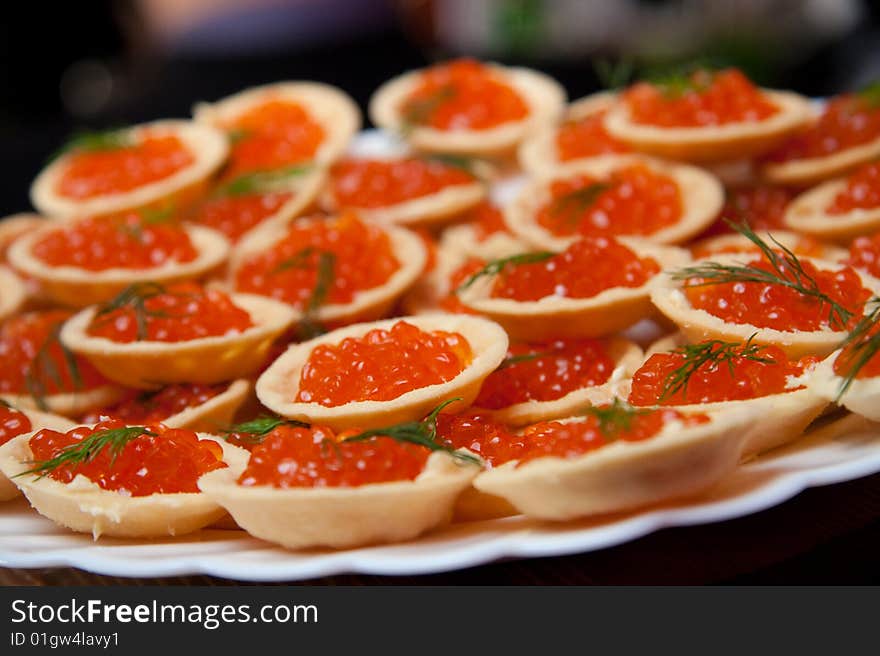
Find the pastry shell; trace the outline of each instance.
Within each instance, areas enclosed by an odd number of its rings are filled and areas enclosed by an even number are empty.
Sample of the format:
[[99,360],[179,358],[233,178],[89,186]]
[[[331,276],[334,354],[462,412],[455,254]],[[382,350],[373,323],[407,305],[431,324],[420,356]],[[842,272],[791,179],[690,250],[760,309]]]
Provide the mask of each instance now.
[[8,249],[15,240],[24,235],[47,225],[48,220],[40,215],[35,213],[26,212],[6,216],[0,219],[0,263],[5,262]]
[[780,110],[775,114],[761,121],[743,121],[717,125],[693,127],[663,127],[633,122],[628,106],[623,102],[615,104],[605,117],[605,129],[614,137],[628,144],[636,150],[664,158],[700,162],[715,162],[748,158],[768,151],[809,122],[813,115],[810,100],[792,92],[763,89],[763,94]]
[[857,378],[853,380],[843,396],[838,399],[840,389],[845,379],[834,372],[833,366],[842,350],[836,350],[821,362],[811,373],[809,380],[809,384],[812,391],[828,401],[838,403],[854,413],[873,421],[880,421],[880,377]]
[[647,235],[627,235],[665,244],[675,244],[683,242],[700,233],[712,223],[723,206],[724,198],[723,189],[717,179],[702,169],[693,166],[662,161],[638,155],[608,155],[568,163],[538,175],[523,188],[515,200],[505,208],[505,221],[513,233],[538,248],[562,250],[581,237],[578,233],[568,236],[557,236],[536,222],[535,215],[542,206],[551,201],[549,189],[553,181],[585,174],[600,180],[607,177],[616,170],[637,164],[645,165],[654,172],[672,178],[679,187],[682,206],[682,214],[676,223]]
[[[709,488],[733,470],[739,461],[743,443],[742,428],[757,418],[749,411],[728,412],[713,415],[708,423],[685,427],[678,420],[666,424],[661,432],[648,440],[633,442],[618,440],[595,451],[574,458],[542,457],[517,467],[514,461],[479,474],[473,483],[476,490],[503,498],[525,515],[539,519],[560,521],[627,510],[697,494]],[[583,421],[581,417],[564,421]]]
[[342,156],[351,139],[361,126],[360,111],[352,99],[340,89],[321,83],[301,81],[286,81],[250,88],[212,103],[198,103],[193,110],[194,119],[197,123],[221,128],[243,114],[269,101],[278,100],[300,104],[308,113],[310,118],[321,125],[326,136],[311,159],[319,165],[328,165]]
[[221,266],[227,258],[230,248],[229,243],[223,235],[214,230],[200,226],[190,225],[183,226],[197,252],[196,258],[188,262],[168,261],[159,266],[146,269],[130,268],[112,268],[96,271],[68,265],[57,266],[49,265],[33,255],[33,246],[47,234],[65,227],[54,224],[28,234],[16,241],[9,250],[8,257],[10,265],[22,274],[36,280],[43,295],[53,302],[70,307],[79,308],[109,300],[130,285],[148,280],[162,284],[185,280],[203,278]]
[[405,131],[401,115],[401,108],[406,99],[419,85],[423,71],[411,71],[386,82],[373,94],[369,104],[369,114],[374,124],[381,128],[401,133],[416,150],[488,156],[503,156],[508,154],[525,138],[543,126],[555,122],[562,113],[566,98],[565,90],[552,78],[532,69],[487,64],[494,74],[515,90],[529,107],[529,115],[522,120],[506,122],[496,127],[482,130],[441,130],[431,127],[417,126]]
[[512,426],[522,426],[543,421],[573,416],[579,411],[586,407],[608,403],[620,395],[621,386],[630,378],[642,362],[643,356],[642,349],[634,343],[621,337],[613,336],[607,340],[606,346],[608,354],[614,361],[615,365],[608,380],[604,384],[576,389],[557,399],[548,401],[529,400],[493,410],[474,407],[478,413],[491,415],[496,421]]
[[484,240],[478,240],[474,225],[469,224],[462,224],[450,227],[443,231],[440,242],[440,249],[456,253],[461,263],[468,258],[478,258],[488,260],[502,258],[528,250],[528,245],[511,233],[505,232],[498,232],[488,235]]
[[236,482],[246,465],[210,472],[199,479],[199,487],[208,496],[227,510],[239,526],[255,537],[292,549],[303,549],[313,547],[350,548],[369,544],[406,541],[450,521],[456,499],[479,471],[476,465],[459,463],[446,453],[430,454],[422,474],[413,480],[369,484],[353,487],[292,488],[281,489],[267,486],[244,487]]
[[175,342],[150,341],[146,340],[127,343],[115,342],[107,338],[88,335],[87,330],[97,311],[97,307],[89,307],[70,318],[62,328],[59,338],[71,351],[88,359],[105,377],[128,387],[148,389],[171,383],[194,383],[213,384],[246,376],[259,368],[264,361],[274,340],[296,319],[297,313],[287,305],[267,298],[250,294],[232,294],[231,299],[235,305],[249,313],[253,325],[242,332]]
[[[306,342],[292,345],[261,375],[256,384],[257,397],[269,409],[284,417],[330,426],[337,430],[355,427],[368,429],[421,419],[441,402],[457,397],[462,399],[453,406],[464,409],[474,400],[483,381],[504,359],[508,345],[507,335],[499,325],[485,319],[467,315],[429,314],[415,317],[406,317],[347,326]],[[460,374],[446,382],[414,389],[388,401],[357,401],[331,407],[312,402],[296,402],[301,372],[313,349],[320,344],[337,344],[349,337],[359,337],[375,329],[389,329],[399,321],[405,321],[424,331],[444,331],[460,333],[469,343],[474,357]]]
[[830,214],[826,211],[837,195],[847,188],[847,178],[842,178],[823,183],[799,195],[788,205],[784,217],[785,224],[794,231],[805,233],[818,238],[846,242],[858,236],[874,232],[880,228],[880,207],[865,209],[857,208],[843,214]]
[[[49,412],[66,417],[77,417],[91,410],[112,405],[121,399],[124,394],[124,389],[112,384],[106,384],[88,390],[49,394],[43,396],[44,407]],[[33,396],[29,394],[20,394],[2,393],[0,398],[21,410],[34,411],[38,410],[40,406]]]
[[24,282],[17,277],[11,270],[3,266],[0,266],[0,322],[19,311],[25,302],[27,295]]
[[[659,280],[660,273],[638,287],[613,287],[587,298],[573,298],[549,296],[536,301],[521,301],[505,298],[494,298],[490,295],[496,276],[484,276],[459,293],[459,300],[471,309],[501,324],[513,340],[533,342],[562,337],[582,338],[606,336],[624,329],[654,314],[650,293]],[[642,258],[649,257],[655,260],[662,269],[682,267],[690,261],[687,251],[676,247],[664,246],[637,239],[619,238],[618,240]]]
[[[691,245],[690,249],[695,259],[702,259],[719,254],[730,253],[760,253],[755,244],[744,235],[736,233],[719,235],[698,241]],[[766,243],[771,243],[773,239],[800,257],[801,253],[800,247],[803,237],[794,231],[772,229],[755,231]],[[823,241],[815,243],[816,251],[811,251],[811,256],[828,261],[844,261],[848,256],[848,250]]]
[[[31,454],[29,440],[33,432],[15,438],[0,448],[0,470],[16,484],[37,512],[58,524],[80,533],[91,533],[95,539],[101,536],[128,538],[155,538],[180,535],[192,532],[209,525],[225,516],[225,511],[204,493],[159,493],[146,496],[134,497],[103,489],[84,477],[78,475],[71,483],[62,483],[49,477],[16,476],[28,470]],[[199,434],[199,438],[215,440],[223,450],[224,460],[230,467],[243,467],[249,456],[247,451],[209,434]]]
[[[29,434],[45,428],[65,432],[73,428],[76,424],[68,419],[60,416],[29,409],[20,409],[19,411],[26,415],[30,421],[32,429]],[[0,502],[11,500],[19,496],[20,492],[17,486],[4,474],[0,470]]]
[[60,195],[56,190],[70,157],[63,155],[47,166],[33,182],[30,192],[32,203],[40,212],[48,216],[65,218],[81,216],[96,216],[110,214],[172,202],[178,206],[195,198],[203,189],[208,179],[224,162],[228,154],[227,136],[215,128],[184,120],[162,120],[127,128],[125,132],[132,135],[135,140],[147,133],[150,137],[165,136],[175,136],[185,145],[193,157],[193,162],[179,171],[157,181],[142,185],[130,191],[105,194],[86,199],[73,199]]
[[[835,349],[847,332],[827,329],[815,331],[785,331],[768,328],[761,328],[747,323],[739,324],[728,322],[705,311],[693,307],[682,290],[684,281],[675,281],[667,272],[660,275],[658,283],[651,291],[651,301],[669,319],[677,325],[689,342],[697,342],[707,339],[719,339],[725,341],[745,342],[754,334],[753,343],[776,345],[783,349],[790,358],[798,358],[808,355],[825,356]],[[872,291],[874,296],[880,294],[880,281],[859,270],[854,268],[864,287]],[[721,254],[700,261],[711,261],[723,264],[741,264],[745,262],[742,254]],[[843,269],[846,265],[808,257],[798,257],[802,261],[811,262],[821,269],[834,271]]]
[[797,159],[783,162],[765,162],[760,170],[761,177],[771,183],[783,185],[805,187],[843,175],[860,166],[880,157],[880,137],[864,144],[845,149],[827,156]]

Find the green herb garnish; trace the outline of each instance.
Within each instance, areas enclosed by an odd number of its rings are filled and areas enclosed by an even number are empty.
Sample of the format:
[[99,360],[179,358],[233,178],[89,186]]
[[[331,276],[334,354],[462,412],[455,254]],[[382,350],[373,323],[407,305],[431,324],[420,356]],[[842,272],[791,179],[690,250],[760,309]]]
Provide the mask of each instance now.
[[288,426],[304,428],[310,428],[310,424],[296,420],[288,419],[276,416],[262,415],[254,419],[236,424],[221,432],[227,436],[234,434],[238,434],[240,440],[255,444],[261,443],[267,435],[280,426]]
[[838,360],[845,357],[845,363],[849,365],[839,387],[835,400],[839,402],[852,385],[861,369],[880,351],[880,331],[874,330],[880,317],[880,297],[874,297],[867,303],[875,305],[874,309],[860,320],[841,344],[839,348],[843,349],[838,356]]
[[307,173],[312,169],[311,165],[296,165],[269,171],[261,171],[243,174],[222,185],[214,192],[216,196],[243,196],[270,192],[275,190],[287,180]]
[[553,356],[554,352],[544,351],[538,351],[540,352],[528,353],[506,357],[497,368],[496,371],[499,371],[511,366],[524,362],[530,361],[541,358]]
[[[148,338],[147,318],[169,318],[169,314],[163,311],[151,310],[146,307],[146,302],[151,299],[164,294],[170,294],[164,286],[155,282],[144,282],[130,285],[121,292],[112,300],[99,307],[94,316],[94,321],[99,324],[110,319],[107,315],[115,311],[130,308],[134,312],[136,327],[136,338],[139,342]],[[174,296],[188,296],[188,294],[175,293]]]
[[524,253],[490,261],[481,269],[470,276],[452,292],[457,294],[467,289],[482,277],[491,276],[498,274],[507,266],[515,266],[540,262],[547,260],[558,254],[550,251],[539,251],[537,252]]
[[555,198],[550,205],[550,213],[559,217],[566,215],[565,220],[566,224],[573,224],[580,220],[582,213],[594,204],[602,194],[612,188],[613,184],[609,183],[597,182],[564,194]]
[[62,325],[59,321],[52,329],[46,340],[39,347],[25,374],[25,386],[38,408],[43,411],[50,410],[46,401],[49,383],[54,384],[57,389],[61,390],[65,388],[64,378],[55,361],[51,351],[54,346],[58,346],[61,350],[62,356],[74,390],[80,390],[83,384],[76,357],[60,340],[60,334]]
[[61,156],[73,152],[93,152],[117,150],[135,145],[129,131],[116,129],[104,131],[82,131],[75,134],[58,150],[49,157],[50,161],[56,159]]
[[436,110],[444,103],[454,97],[457,93],[456,89],[450,85],[446,85],[441,87],[429,96],[408,102],[402,110],[402,127],[405,132],[413,129],[428,122]]
[[614,61],[607,59],[599,59],[593,60],[592,65],[598,79],[603,88],[614,91],[625,87],[632,81],[635,71],[635,62],[630,58],[625,57]]
[[633,418],[653,412],[654,410],[646,408],[636,408],[616,397],[612,404],[601,406],[590,406],[582,411],[582,415],[595,417],[597,421],[599,430],[606,439],[615,439],[619,433],[631,430]]
[[855,93],[871,110],[880,107],[880,81],[875,81],[863,87]]

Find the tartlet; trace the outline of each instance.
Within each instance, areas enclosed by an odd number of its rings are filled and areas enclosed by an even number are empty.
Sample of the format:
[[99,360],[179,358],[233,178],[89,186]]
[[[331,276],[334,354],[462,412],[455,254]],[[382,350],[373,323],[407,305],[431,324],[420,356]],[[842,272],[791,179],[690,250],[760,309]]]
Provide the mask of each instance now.
[[[847,253],[846,249],[790,231],[772,229],[774,230],[755,230],[756,234],[765,242],[771,243],[773,239],[799,256],[803,255],[829,261],[842,261],[846,259]],[[754,243],[742,234],[730,233],[706,238],[691,244],[690,249],[695,259],[703,259],[713,254],[759,252]]]
[[825,156],[800,159],[783,162],[765,162],[760,170],[761,177],[766,180],[775,184],[805,187],[840,176],[863,164],[871,161],[880,156],[880,137],[868,143],[850,148]]
[[162,203],[173,203],[179,206],[191,200],[202,191],[208,179],[222,164],[228,153],[227,139],[223,133],[209,126],[182,120],[162,120],[131,127],[115,133],[136,142],[146,136],[153,137],[173,136],[180,140],[191,156],[193,161],[181,169],[162,179],[139,186],[129,191],[104,194],[82,199],[69,198],[58,193],[57,188],[71,157],[75,156],[77,151],[62,155],[42,170],[31,186],[30,194],[33,205],[44,215],[57,217],[96,216],[153,206]]
[[579,237],[578,233],[568,236],[555,235],[536,221],[535,215],[539,209],[551,200],[550,187],[551,183],[582,175],[587,175],[601,181],[611,175],[614,171],[636,165],[646,166],[650,171],[673,179],[679,189],[682,208],[682,214],[675,223],[646,235],[631,235],[645,238],[658,243],[675,244],[683,242],[698,234],[710,225],[722,207],[724,199],[723,190],[720,184],[712,175],[701,169],[688,165],[671,163],[636,155],[609,155],[566,164],[537,175],[505,209],[505,221],[513,233],[538,248],[564,249]]
[[6,216],[0,219],[0,262],[5,262],[8,249],[18,238],[24,235],[47,225],[47,219],[38,214],[34,213],[26,212]]
[[19,311],[24,303],[27,295],[24,282],[17,277],[11,270],[3,266],[0,266],[0,322]]
[[503,360],[508,346],[508,337],[499,325],[482,318],[460,315],[429,314],[415,317],[403,317],[404,321],[423,331],[445,331],[460,333],[470,346],[473,356],[460,373],[446,382],[413,389],[389,401],[355,401],[332,407],[327,407],[315,402],[295,402],[299,388],[302,369],[314,348],[320,345],[338,344],[348,337],[360,337],[375,329],[389,329],[402,319],[395,319],[350,325],[306,342],[290,346],[258,379],[255,387],[258,399],[269,409],[284,417],[330,426],[334,429],[356,427],[368,429],[418,419],[424,416],[441,401],[457,397],[456,407],[467,407],[476,396],[483,381]]
[[[66,431],[75,426],[74,422],[64,417],[52,414],[29,409],[19,409],[18,411],[25,415],[31,423],[31,429],[28,433],[45,428],[61,431]],[[17,486],[4,474],[0,471],[0,502],[11,500],[19,496],[20,492]]]
[[809,379],[809,386],[813,392],[829,402],[838,403],[854,413],[876,422],[880,420],[880,376],[874,376],[863,378],[854,378],[849,382],[848,387],[844,390],[846,379],[835,372],[834,367],[835,363],[842,351],[838,349],[822,361],[813,371]]
[[880,207],[870,208],[854,208],[846,212],[833,214],[828,211],[838,195],[846,190],[848,183],[847,177],[825,182],[797,196],[787,208],[784,218],[785,224],[792,230],[819,238],[842,242],[847,242],[856,237],[876,231],[880,226]]

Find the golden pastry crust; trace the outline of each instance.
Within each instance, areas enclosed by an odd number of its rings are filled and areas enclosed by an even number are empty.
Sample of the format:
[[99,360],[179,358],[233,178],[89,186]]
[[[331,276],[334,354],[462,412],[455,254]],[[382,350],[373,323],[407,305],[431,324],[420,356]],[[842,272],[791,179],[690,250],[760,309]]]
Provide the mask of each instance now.
[[806,124],[814,116],[809,99],[791,92],[762,89],[765,97],[779,109],[777,113],[761,121],[727,123],[723,125],[692,127],[662,127],[637,123],[632,120],[630,111],[625,102],[616,103],[609,111],[604,120],[606,129],[614,137],[630,145],[636,150],[664,158],[700,162],[713,162],[748,158],[768,151]]
[[232,303],[248,312],[253,325],[242,332],[177,342],[139,341],[128,343],[115,342],[107,338],[90,336],[86,331],[97,311],[96,307],[89,307],[70,318],[63,326],[60,335],[61,342],[73,352],[88,359],[93,366],[109,379],[129,387],[149,389],[172,383],[194,383],[213,384],[246,376],[258,369],[265,360],[273,341],[297,319],[297,313],[287,305],[264,297],[250,294],[231,294]]
[[209,126],[183,120],[163,120],[134,126],[123,131],[136,140],[146,134],[153,136],[176,136],[194,156],[192,164],[165,178],[136,188],[130,191],[107,194],[81,200],[68,198],[57,193],[57,186],[69,160],[70,155],[63,155],[44,168],[34,181],[30,191],[31,201],[38,211],[48,216],[67,218],[81,216],[98,216],[151,206],[161,202],[193,198],[202,190],[208,179],[222,164],[228,155],[227,139],[223,133]]
[[11,270],[3,266],[0,266],[0,322],[19,311],[25,302],[27,295],[24,282],[17,277]]
[[[736,467],[743,446],[742,429],[756,418],[748,411],[716,413],[708,423],[685,427],[678,421],[667,423],[661,432],[648,440],[633,442],[618,440],[595,451],[570,459],[543,457],[517,467],[514,461],[484,472],[473,479],[476,490],[502,497],[524,514],[534,518],[559,521],[607,513],[627,511],[643,506],[697,494],[712,486]],[[566,421],[583,421],[581,417]]]
[[[45,409],[49,412],[66,417],[75,418],[80,416],[89,411],[111,405],[121,400],[125,391],[117,385],[107,384],[87,390],[45,395],[41,400]],[[15,394],[6,393],[0,394],[0,398],[16,408],[36,411],[41,407],[37,400],[29,394]]]
[[[134,497],[103,489],[83,476],[78,476],[70,483],[62,483],[49,477],[18,476],[29,469],[32,456],[29,443],[32,432],[15,438],[0,448],[0,471],[14,481],[36,511],[58,524],[76,532],[92,534],[95,539],[101,536],[132,538],[153,538],[181,535],[192,532],[209,525],[225,516],[225,511],[204,493],[153,494],[148,496]],[[247,451],[231,445],[219,438],[208,434],[199,434],[199,438],[215,440],[223,449],[224,461],[231,467],[244,466],[249,456]]]
[[213,500],[225,508],[242,528],[255,537],[292,549],[316,547],[347,548],[378,543],[406,541],[450,521],[456,499],[469,484],[479,469],[476,465],[461,464],[445,453],[433,453],[428,459],[425,470],[414,480],[369,484],[356,487],[314,488],[293,488],[281,489],[268,486],[243,487],[236,482],[246,465],[210,472],[199,480],[199,488]]
[[[390,239],[392,250],[400,266],[385,283],[376,287],[356,292],[350,302],[342,304],[326,303],[317,310],[315,318],[322,323],[350,323],[354,321],[370,321],[387,315],[397,301],[417,280],[424,269],[427,258],[427,252],[423,242],[417,235],[403,228],[385,225],[384,230]],[[237,271],[251,256],[268,251],[287,234],[288,222],[265,224],[252,231],[246,240],[239,242],[230,262],[228,284],[234,289]],[[323,222],[327,218],[319,216],[297,219],[304,222]]]
[[352,137],[361,128],[361,116],[357,105],[346,93],[332,86],[316,82],[288,81],[250,88],[212,103],[198,103],[193,110],[194,120],[198,123],[221,128],[243,114],[272,100],[286,101],[299,104],[307,111],[311,119],[320,124],[324,131],[325,137],[312,159],[318,165],[328,165],[342,156]]
[[[67,431],[73,428],[76,424],[64,417],[34,410],[24,409],[19,410],[27,416],[31,423],[31,429],[30,434],[36,431],[46,428],[58,431]],[[4,474],[0,470],[0,502],[11,500],[18,497],[21,494],[17,486]]]
[[838,349],[822,361],[811,373],[808,379],[810,388],[813,392],[830,402],[839,403],[852,412],[873,421],[880,421],[880,377],[855,378],[841,398],[839,394],[845,379],[834,372],[834,363],[842,351]]
[[[268,408],[281,416],[329,426],[337,430],[354,426],[366,429],[421,419],[441,402],[456,397],[462,398],[453,407],[466,408],[476,396],[483,381],[504,360],[509,340],[501,327],[486,319],[464,315],[431,314],[413,317],[405,317],[347,326],[306,342],[292,345],[261,375],[256,384],[257,397]],[[447,382],[414,389],[390,401],[357,401],[333,407],[328,407],[315,403],[296,402],[302,369],[314,348],[322,344],[337,344],[348,337],[359,337],[375,329],[389,329],[399,321],[406,321],[424,331],[446,331],[459,333],[467,340],[473,353],[473,359],[459,374]]]
[[196,258],[188,262],[168,261],[159,266],[146,269],[111,268],[99,271],[93,271],[73,266],[55,266],[45,263],[33,254],[33,246],[47,234],[65,227],[54,224],[23,236],[13,244],[8,253],[9,263],[20,273],[37,281],[42,295],[56,303],[70,307],[79,308],[109,300],[130,285],[147,280],[164,284],[186,280],[203,278],[218,269],[226,260],[230,250],[230,244],[223,235],[214,230],[200,226],[188,225],[183,227],[197,253]]
[[417,126],[408,131],[404,129],[400,108],[406,99],[418,85],[423,71],[411,71],[386,82],[373,94],[369,104],[369,114],[374,124],[381,128],[403,134],[404,138],[417,150],[488,156],[502,156],[510,152],[524,139],[542,127],[556,121],[563,111],[566,98],[564,89],[552,78],[531,69],[487,64],[491,71],[515,90],[529,107],[529,115],[523,120],[507,122],[493,128],[482,130],[439,130],[431,127]]
[[[737,324],[728,322],[705,311],[692,306],[683,292],[683,281],[672,280],[668,272],[660,275],[658,283],[651,291],[651,301],[666,317],[676,324],[690,342],[696,342],[708,339],[720,339],[724,341],[745,342],[755,333],[753,343],[776,345],[783,349],[790,358],[798,358],[808,355],[824,356],[833,351],[845,336],[846,332],[827,329],[815,331],[786,331],[758,327],[751,324]],[[880,281],[861,271],[854,269],[865,288],[870,289],[874,295],[880,294]],[[723,264],[743,264],[743,254],[713,256],[701,261],[711,261]],[[835,271],[842,269],[845,265],[814,258],[798,257],[802,261],[810,261],[821,269]]]
[[[752,241],[742,234],[734,233],[718,235],[698,241],[690,246],[691,251],[697,259],[703,259],[710,254],[715,254],[739,252],[759,252]],[[799,250],[803,237],[796,232],[772,229],[755,231],[761,239],[770,244],[775,240],[800,256]],[[820,259],[837,262],[842,261],[848,257],[848,250],[822,241],[815,244],[817,251],[810,254]]]
[[[650,295],[659,278],[659,273],[638,287],[613,287],[588,298],[570,298],[551,296],[535,301],[518,301],[506,298],[494,298],[489,295],[496,276],[486,276],[477,280],[469,287],[459,292],[459,300],[468,307],[502,325],[512,339],[519,341],[540,341],[562,337],[586,338],[609,335],[624,329],[654,314]],[[653,258],[662,269],[677,268],[691,261],[687,251],[676,247],[664,246],[636,239],[620,238],[619,241],[640,256]]]
[[679,187],[682,205],[682,215],[676,223],[648,235],[631,235],[664,244],[675,244],[683,242],[700,233],[712,223],[723,206],[724,198],[723,190],[718,180],[704,170],[689,165],[670,163],[638,155],[609,155],[569,163],[535,177],[505,209],[505,221],[512,231],[522,239],[538,248],[562,251],[582,235],[557,236],[536,222],[535,213],[551,199],[549,188],[554,181],[580,175],[588,175],[600,180],[607,177],[616,170],[638,164],[645,165],[655,172],[672,178]]
[[492,416],[497,421],[512,426],[522,426],[542,421],[572,416],[585,407],[607,403],[620,396],[623,390],[622,385],[626,384],[643,360],[643,350],[634,343],[621,337],[614,336],[609,339],[607,346],[609,356],[614,360],[615,366],[608,380],[603,384],[574,390],[559,398],[551,401],[542,401],[530,400],[494,410],[484,409],[475,406],[476,411]]
[[27,213],[19,213],[0,218],[0,262],[5,262],[8,249],[18,238],[24,235],[47,225],[47,219],[38,214],[26,212]]
[[791,186],[805,187],[843,175],[862,165],[880,157],[880,137],[865,144],[848,148],[828,156],[797,159],[779,163],[767,162],[760,168],[761,177],[767,181],[775,184]]
[[839,193],[845,191],[848,179],[842,178],[823,183],[797,196],[788,206],[784,215],[784,222],[790,229],[823,239],[846,242],[858,236],[880,230],[880,207],[867,209],[858,208],[842,214],[831,214],[826,211]]

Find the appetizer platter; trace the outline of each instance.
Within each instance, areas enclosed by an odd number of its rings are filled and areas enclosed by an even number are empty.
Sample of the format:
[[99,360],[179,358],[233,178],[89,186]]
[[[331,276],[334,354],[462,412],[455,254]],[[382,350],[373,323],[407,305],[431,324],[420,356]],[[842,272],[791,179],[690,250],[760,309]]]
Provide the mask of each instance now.
[[880,86],[856,90],[818,104],[787,91],[760,89],[738,70],[693,68],[567,103],[560,85],[540,72],[462,59],[407,73],[380,86],[369,105],[375,130],[362,131],[359,109],[342,90],[309,82],[282,82],[196,105],[191,118],[76,136],[36,178],[31,191],[37,213],[0,221],[0,566],[73,566],[113,575],[154,576],[203,573],[248,580],[290,580],[346,572],[407,574],[443,571],[505,558],[568,554],[614,546],[663,527],[719,521],[769,508],[809,488],[880,471],[880,170],[875,161],[880,135]]

